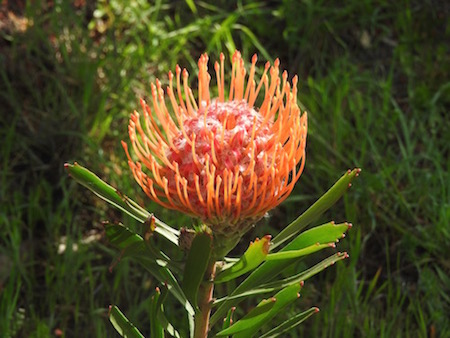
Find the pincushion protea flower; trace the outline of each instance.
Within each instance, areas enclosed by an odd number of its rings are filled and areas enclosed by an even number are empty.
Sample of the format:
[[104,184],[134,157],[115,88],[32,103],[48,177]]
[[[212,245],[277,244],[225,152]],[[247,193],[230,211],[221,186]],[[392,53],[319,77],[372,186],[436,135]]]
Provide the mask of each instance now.
[[[307,113],[301,113],[297,103],[297,76],[293,77],[291,86],[286,70],[280,78],[278,58],[272,67],[268,61],[260,81],[255,81],[256,54],[253,58],[247,80],[245,66],[240,54],[237,50],[233,55],[230,88],[226,94],[225,85],[224,56],[220,55],[220,62],[215,63],[215,73],[219,97],[211,98],[207,54],[203,54],[198,61],[198,97],[197,101],[188,83],[188,71],[177,66],[175,79],[177,87],[173,86],[174,75],[169,72],[169,84],[165,93],[159,80],[151,85],[152,101],[151,107],[142,99],[143,120],[136,111],[132,114],[129,124],[129,136],[138,161],[132,160],[126,143],[122,142],[127,155],[130,167],[136,180],[151,199],[164,207],[177,210],[198,218],[210,227],[214,234],[243,233],[270,209],[275,207],[288,197],[304,169],[307,126]],[[255,107],[255,103],[263,87],[264,97],[259,108]],[[166,101],[170,102],[171,108],[167,108]]]

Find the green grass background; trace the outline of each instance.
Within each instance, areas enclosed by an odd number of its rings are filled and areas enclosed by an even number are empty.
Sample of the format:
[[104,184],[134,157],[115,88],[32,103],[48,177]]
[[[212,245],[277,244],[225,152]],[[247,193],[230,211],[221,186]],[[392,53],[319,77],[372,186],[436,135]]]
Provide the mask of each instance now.
[[242,248],[255,236],[278,232],[331,186],[347,168],[360,167],[364,170],[344,198],[322,220],[350,221],[355,225],[338,247],[349,252],[351,257],[306,282],[301,301],[287,311],[286,317],[315,305],[322,310],[293,332],[291,337],[450,337],[449,317],[450,309],[450,159],[449,4],[445,1],[377,1],[373,0],[329,1],[147,1],[143,0],[53,1],[18,1],[3,1],[0,16],[0,337],[116,337],[107,317],[108,304],[117,304],[144,332],[148,332],[148,300],[156,286],[150,276],[129,260],[117,265],[111,274],[107,269],[117,254],[101,236],[101,221],[107,219],[135,226],[134,222],[98,200],[66,176],[62,163],[77,160],[174,226],[189,225],[189,219],[151,204],[131,178],[119,140],[127,138],[127,117],[138,105],[138,98],[149,96],[149,83],[158,77],[165,81],[167,72],[178,63],[195,74],[197,57],[206,50],[214,61],[222,50],[228,57],[237,47],[248,61],[255,52],[262,62],[280,57],[282,68],[300,76],[299,100],[309,113],[309,126],[306,168],[291,197],[262,224],[245,237]]

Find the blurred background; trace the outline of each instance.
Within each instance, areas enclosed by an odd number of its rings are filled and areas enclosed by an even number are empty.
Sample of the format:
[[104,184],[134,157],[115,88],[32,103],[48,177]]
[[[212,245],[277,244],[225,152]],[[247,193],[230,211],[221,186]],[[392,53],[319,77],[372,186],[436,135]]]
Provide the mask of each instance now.
[[[139,97],[149,98],[151,82],[158,78],[166,84],[167,72],[179,64],[195,76],[197,59],[205,50],[214,61],[223,51],[227,59],[238,48],[247,60],[258,53],[260,72],[266,60],[281,59],[281,68],[299,76],[299,100],[309,114],[309,126],[306,168],[291,197],[243,239],[241,252],[255,236],[278,232],[323,194],[348,168],[361,167],[363,171],[344,198],[320,220],[351,221],[354,225],[337,249],[348,251],[351,257],[307,281],[300,301],[286,313],[286,317],[315,305],[322,310],[293,332],[290,337],[450,337],[449,315],[450,311],[450,161],[449,2],[436,0],[384,1],[367,0],[335,1],[254,1],[40,0],[2,0],[0,9],[0,337],[117,337],[107,318],[108,304],[117,304],[144,333],[148,333],[148,300],[156,285],[150,276],[131,261],[123,261],[110,272],[109,267],[119,254],[103,239],[101,220],[119,221],[138,230],[138,225],[76,184],[64,172],[63,163],[77,161],[175,227],[191,224],[185,216],[163,210],[148,200],[130,175],[120,141],[127,138],[128,115],[139,106]],[[314,262],[306,260],[294,268],[301,269]],[[243,310],[257,303],[242,303]]]

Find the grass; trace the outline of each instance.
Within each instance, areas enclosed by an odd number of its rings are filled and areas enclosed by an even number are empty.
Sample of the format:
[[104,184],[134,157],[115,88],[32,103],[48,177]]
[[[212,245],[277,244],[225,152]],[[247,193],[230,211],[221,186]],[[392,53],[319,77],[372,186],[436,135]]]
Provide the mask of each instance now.
[[[110,1],[22,2],[2,6],[0,52],[1,161],[0,184],[0,320],[1,336],[49,337],[63,332],[65,337],[115,335],[106,317],[108,304],[117,303],[135,323],[148,323],[146,301],[155,287],[151,278],[131,263],[118,264],[110,274],[107,269],[117,254],[99,236],[103,219],[120,220],[134,227],[133,222],[107,207],[65,177],[63,162],[78,160],[172,224],[186,224],[187,219],[149,203],[130,177],[118,140],[125,138],[128,115],[137,106],[139,96],[149,96],[149,83],[179,64],[195,70],[196,58],[206,49],[214,60],[220,51],[230,54],[238,47],[248,60],[255,51],[261,60],[279,58],[290,74],[299,73],[301,86],[299,99],[310,114],[306,170],[290,199],[273,213],[267,224],[246,236],[249,240],[268,231],[276,232],[325,191],[348,167],[360,166],[364,171],[345,197],[325,218],[352,221],[355,226],[338,250],[349,250],[351,258],[306,283],[300,309],[315,305],[322,309],[291,336],[338,337],[446,337],[450,332],[447,316],[450,310],[448,247],[450,243],[450,153],[448,108],[450,95],[448,47],[444,39],[450,28],[445,19],[445,2],[400,1],[395,3],[372,1],[348,1],[345,6],[319,1],[298,3],[288,0],[278,4],[179,1],[174,5],[162,0],[149,4],[147,0]],[[292,307],[292,315],[300,310]]]

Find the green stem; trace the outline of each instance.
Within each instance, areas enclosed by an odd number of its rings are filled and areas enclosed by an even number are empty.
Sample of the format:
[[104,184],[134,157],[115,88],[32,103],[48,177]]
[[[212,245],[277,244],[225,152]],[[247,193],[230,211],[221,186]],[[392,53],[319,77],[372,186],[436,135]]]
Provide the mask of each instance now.
[[198,295],[198,300],[199,312],[195,316],[195,325],[194,338],[207,338],[209,329],[209,320],[211,312],[212,300],[214,286],[213,281],[215,273],[215,261],[213,261],[207,268],[204,281],[200,284]]

